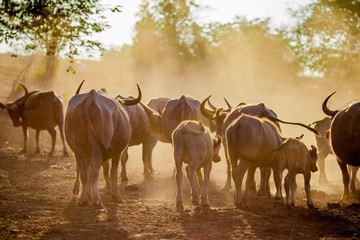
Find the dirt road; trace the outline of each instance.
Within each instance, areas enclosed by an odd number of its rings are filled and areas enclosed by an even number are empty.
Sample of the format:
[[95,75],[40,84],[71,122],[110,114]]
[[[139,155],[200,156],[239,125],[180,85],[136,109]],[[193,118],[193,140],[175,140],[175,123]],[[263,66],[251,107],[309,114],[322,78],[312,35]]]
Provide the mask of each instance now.
[[[189,186],[185,180],[183,185],[185,212],[177,212],[175,208],[176,183],[172,176],[173,166],[171,145],[160,145],[155,148],[154,157],[154,168],[158,171],[153,180],[144,182],[142,174],[141,148],[135,146],[129,150],[128,175],[130,180],[128,184],[121,184],[120,189],[125,203],[113,203],[105,193],[103,177],[100,177],[101,198],[108,211],[95,210],[90,207],[80,207],[76,205],[78,197],[72,195],[72,188],[75,177],[75,161],[73,155],[67,158],[61,156],[61,145],[57,146],[55,157],[47,158],[45,150],[49,151],[50,143],[47,133],[42,133],[41,154],[34,155],[34,141],[30,141],[29,153],[24,156],[16,154],[21,150],[22,140],[21,135],[7,143],[1,138],[0,171],[0,239],[7,239],[185,239],[303,239],[336,238],[347,239],[360,238],[360,206],[359,202],[337,204],[341,194],[340,170],[333,164],[334,175],[329,174],[333,189],[326,190],[317,186],[317,175],[312,178],[312,194],[316,209],[309,210],[306,205],[306,199],[302,184],[303,180],[302,176],[298,176],[297,206],[290,211],[283,206],[275,207],[271,199],[257,197],[253,194],[246,209],[237,209],[233,204],[232,192],[218,192],[225,179],[225,161],[213,165],[212,182],[209,193],[210,209],[197,208],[191,205],[189,194]],[[16,131],[12,128],[8,131]]]

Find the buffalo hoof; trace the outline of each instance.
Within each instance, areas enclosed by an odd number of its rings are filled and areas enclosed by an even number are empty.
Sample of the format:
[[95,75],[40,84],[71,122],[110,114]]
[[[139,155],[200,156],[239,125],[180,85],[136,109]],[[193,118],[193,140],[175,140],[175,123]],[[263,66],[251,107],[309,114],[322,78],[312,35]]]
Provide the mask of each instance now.
[[315,205],[314,207],[313,203],[309,203],[307,204],[309,209],[315,209]]
[[249,192],[254,192],[255,194],[256,190],[256,185],[254,184],[253,183],[250,187]]
[[127,176],[123,176],[125,177],[121,177],[121,182],[128,182],[129,180]]
[[40,153],[40,149],[36,149],[35,152],[35,154],[39,154]]
[[243,208],[242,207],[242,203],[240,202],[235,202],[234,205],[239,209]]
[[295,208],[295,204],[293,203],[289,204],[286,204],[286,208],[290,210],[294,208]]
[[201,208],[205,209],[209,209],[210,207],[208,203],[203,203],[199,206],[201,206]]
[[283,199],[281,198],[274,198],[274,206],[276,207],[284,205],[283,204]]
[[111,201],[119,203],[123,203],[123,200],[121,196],[117,196],[113,195],[111,197]]
[[184,207],[182,202],[177,202],[176,205],[176,210],[181,212],[184,211]]
[[231,192],[231,186],[226,185],[224,186],[219,190],[222,192]]
[[47,156],[49,157],[53,157],[53,152],[49,152]]
[[105,210],[106,212],[106,209],[102,202],[101,201],[97,203],[95,202],[94,201],[91,205],[93,208],[98,209]]
[[268,195],[265,191],[261,191],[259,190],[256,194],[256,196],[261,197],[268,197]]
[[67,151],[66,151],[63,153],[63,157],[69,157],[69,155]]
[[85,200],[86,201],[80,201],[78,202],[78,206],[85,207],[85,206],[89,206],[89,201]]
[[79,188],[74,187],[73,189],[73,193],[74,195],[78,195],[79,193]]
[[195,206],[199,206],[199,200],[192,200],[192,204]]
[[340,200],[340,201],[347,202],[351,200],[351,197],[349,193],[345,194],[343,194]]
[[144,179],[147,180],[153,180],[154,178],[152,174],[144,174]]

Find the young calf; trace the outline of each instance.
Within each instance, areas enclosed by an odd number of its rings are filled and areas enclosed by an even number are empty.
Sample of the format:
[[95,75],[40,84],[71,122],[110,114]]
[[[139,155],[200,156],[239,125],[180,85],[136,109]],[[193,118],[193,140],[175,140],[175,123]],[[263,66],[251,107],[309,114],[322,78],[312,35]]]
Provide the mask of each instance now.
[[[207,193],[210,180],[210,173],[212,166],[212,161],[217,162],[221,160],[218,154],[220,149],[221,139],[219,135],[213,138],[210,135],[210,131],[201,122],[197,121],[188,120],[180,123],[178,127],[174,131],[172,135],[172,139],[174,151],[174,156],[176,168],[176,179],[178,188],[178,192],[176,200],[176,206],[178,210],[183,210],[183,200],[181,188],[182,186],[182,164],[183,162],[187,164],[186,171],[188,179],[191,185],[191,189],[192,201],[194,205],[199,205],[199,193],[201,190],[201,205],[205,206],[209,206]],[[202,179],[201,168],[204,168],[204,180]]]

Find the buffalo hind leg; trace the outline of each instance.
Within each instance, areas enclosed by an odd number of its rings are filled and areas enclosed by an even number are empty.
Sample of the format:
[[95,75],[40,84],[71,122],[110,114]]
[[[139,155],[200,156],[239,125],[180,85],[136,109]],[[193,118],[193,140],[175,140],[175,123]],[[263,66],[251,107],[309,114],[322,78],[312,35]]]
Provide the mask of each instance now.
[[150,136],[146,138],[143,143],[142,156],[144,168],[144,174],[145,178],[152,178],[154,171],[152,163],[152,156],[153,150],[156,144],[157,144],[157,140],[156,137]]
[[88,180],[90,185],[91,191],[92,202],[92,206],[98,209],[106,209],[101,200],[98,187],[98,181],[100,169],[102,165],[103,159],[102,152],[100,148],[94,144],[92,151],[92,157],[90,161],[89,169],[89,173]]
[[[91,200],[91,192],[89,183],[88,178],[88,168],[87,159],[82,155],[77,154],[75,155],[76,159],[77,171],[77,176],[79,172],[80,173],[81,187],[81,192],[80,197],[78,203],[80,206],[88,205]],[[74,187],[75,189],[75,184]]]
[[56,132],[54,128],[49,128],[47,129],[49,133],[51,136],[52,141],[51,145],[51,149],[48,155],[51,156],[53,156],[55,148],[56,138]]
[[356,177],[359,167],[351,166],[349,166],[349,170],[351,174],[350,181],[350,188],[351,194],[356,194],[356,186],[355,188]]
[[325,170],[325,158],[327,157],[328,153],[323,151],[318,153],[318,157],[319,173],[320,171],[319,178],[319,183],[322,185],[329,185],[328,179],[327,178]]
[[296,173],[289,171],[288,170],[287,176],[286,174],[284,186],[286,195],[286,204],[288,208],[294,207],[295,205],[295,192],[297,187],[295,179]]
[[27,145],[28,135],[27,126],[23,125],[22,126],[23,133],[24,139],[24,143],[23,148],[21,152],[22,153],[26,153],[27,149]]
[[176,204],[176,208],[178,211],[182,211],[184,208],[183,204],[182,187],[183,174],[182,171],[182,155],[180,151],[177,151],[177,149],[175,149],[174,157],[176,169],[176,177],[177,187]]
[[80,170],[78,165],[76,162],[76,179],[74,183],[73,190],[73,194],[76,195],[79,193],[80,183],[79,177],[80,178],[79,174]]
[[40,130],[36,130],[35,140],[36,142],[36,148],[35,153],[40,153],[39,140]]
[[204,179],[201,172],[201,168],[199,168],[196,170],[196,174],[198,185],[197,183],[199,193],[201,193],[203,188],[204,183]]
[[106,194],[111,194],[111,186],[109,178],[110,166],[109,161],[104,161],[102,164],[103,174],[106,186]]
[[126,165],[128,158],[128,146],[123,152],[121,156],[121,167],[122,165],[121,174],[121,180],[122,182],[126,182],[128,181]]
[[260,184],[259,189],[257,194],[260,196],[267,196],[270,198],[271,198],[271,194],[269,182],[270,177],[271,173],[271,168],[268,168],[260,167]]
[[[208,208],[209,207],[208,194],[208,190],[210,182],[210,174],[212,166],[212,163],[210,158],[205,165],[204,168],[204,180],[201,186],[201,198],[200,196],[201,202],[201,206]],[[201,177],[201,173],[199,168],[198,172],[200,173],[200,177]],[[199,173],[198,175],[198,180],[199,178]]]
[[65,157],[69,157],[69,156],[65,143],[65,142],[63,129],[64,128],[59,126],[60,135],[63,145],[63,156]]
[[243,196],[243,205],[247,206],[248,196],[248,195],[251,190],[251,192],[253,191],[253,187],[255,183],[254,177],[255,173],[257,167],[251,164],[248,168],[247,175],[246,183],[245,184],[245,188]]
[[281,189],[282,175],[282,171],[280,169],[276,168],[273,169],[274,180],[276,188],[276,192],[274,197],[274,201],[275,205],[280,204],[283,202],[282,194]]
[[337,161],[339,165],[342,172],[343,181],[344,189],[343,195],[341,199],[345,201],[350,200],[349,183],[349,174],[347,168],[347,164],[341,162],[338,158]]
[[118,167],[120,159],[120,154],[119,154],[112,158],[111,171],[110,169],[111,179],[111,185],[110,183],[111,189],[111,197],[112,201],[121,202],[123,202],[123,200],[118,187]]
[[228,154],[226,154],[227,150],[226,144],[223,141],[223,143],[225,154],[227,166],[226,179],[225,185],[219,190],[221,191],[231,191],[231,161],[228,156]]
[[313,202],[311,197],[310,182],[311,174],[310,172],[305,174],[304,175],[304,182],[305,190],[307,198],[307,204],[309,208],[314,208]]
[[196,161],[198,158],[192,155],[190,161],[186,169],[187,176],[191,186],[191,199],[193,204],[197,206],[198,204],[199,206],[199,193],[198,189],[199,189],[198,183],[196,175],[196,171],[198,167],[198,163]]

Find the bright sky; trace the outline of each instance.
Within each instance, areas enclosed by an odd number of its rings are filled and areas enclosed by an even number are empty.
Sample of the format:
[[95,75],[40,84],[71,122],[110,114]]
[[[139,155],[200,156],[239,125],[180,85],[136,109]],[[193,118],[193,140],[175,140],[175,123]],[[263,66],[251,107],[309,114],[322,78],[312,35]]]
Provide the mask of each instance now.
[[[198,0],[197,3],[209,6],[210,9],[205,10],[198,15],[200,22],[219,22],[224,23],[232,21],[236,15],[243,16],[250,20],[257,18],[262,18],[271,17],[271,23],[275,26],[291,25],[289,8],[295,9],[310,3],[313,0],[304,0],[300,1],[296,0],[220,0]],[[137,19],[135,15],[142,0],[122,0],[121,4],[123,8],[121,13],[113,14],[109,15],[109,21],[111,22],[112,28],[105,33],[101,34],[102,41],[108,45],[121,45],[125,43],[131,43],[134,36],[133,33],[134,26]]]
[[[198,14],[199,20],[203,22],[219,22],[224,23],[232,21],[236,15],[244,16],[249,20],[257,18],[262,18],[271,17],[271,23],[275,26],[281,26],[291,24],[288,8],[295,9],[302,5],[306,5],[314,0],[302,0],[301,2],[296,0],[198,0],[197,3],[211,7]],[[97,36],[96,37],[108,47],[113,46],[120,46],[126,43],[132,43],[132,39],[134,36],[133,30],[137,19],[135,15],[142,0],[121,0],[119,4],[123,6],[121,13],[110,13],[108,16],[108,21],[110,22],[111,28]],[[0,44],[0,52],[4,53],[9,51],[9,49],[5,44]],[[110,2],[113,0],[102,0],[105,2]]]

